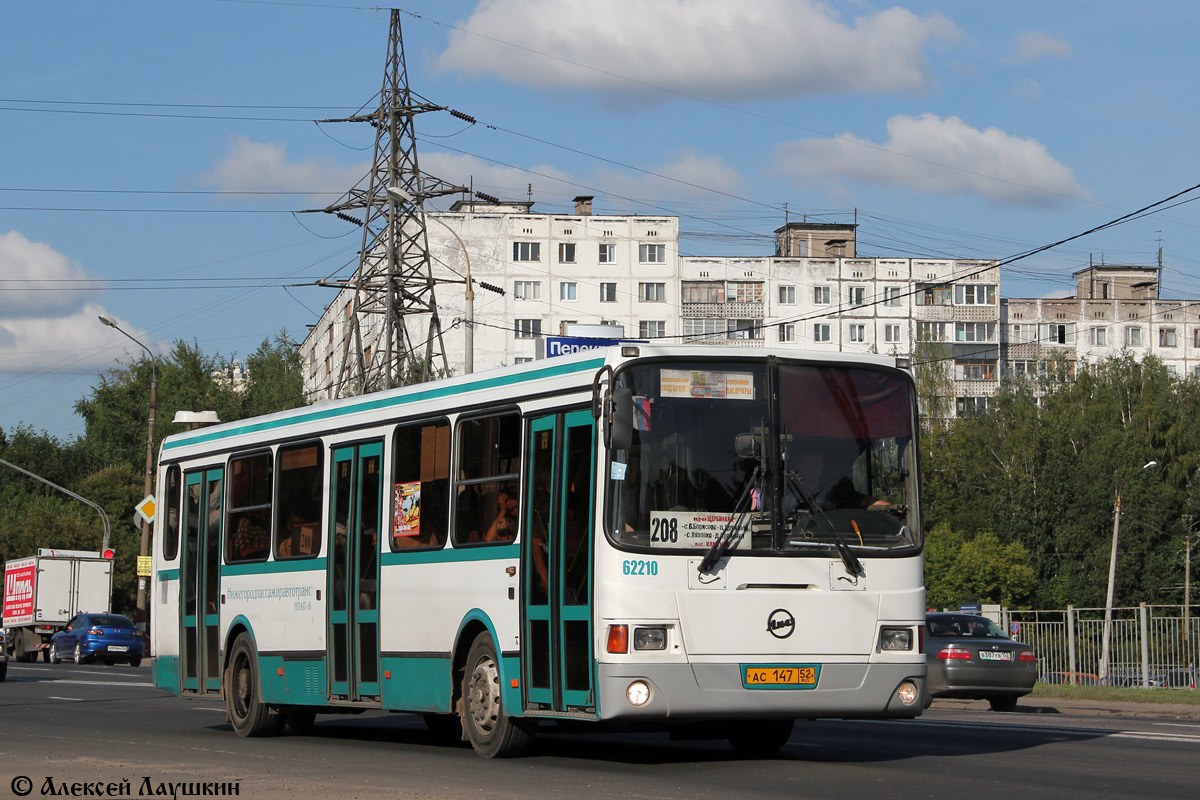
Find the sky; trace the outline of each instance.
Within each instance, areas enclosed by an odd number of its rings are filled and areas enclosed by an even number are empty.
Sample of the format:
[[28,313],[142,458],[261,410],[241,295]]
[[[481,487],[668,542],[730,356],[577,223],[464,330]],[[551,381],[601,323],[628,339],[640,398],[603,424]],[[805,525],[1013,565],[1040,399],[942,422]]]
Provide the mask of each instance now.
[[[677,215],[681,255],[771,256],[774,230],[788,221],[857,222],[859,256],[1002,259],[1088,231],[1200,184],[1195,30],[1200,26],[1200,5],[1186,0],[973,3],[780,0],[409,0],[400,7],[409,85],[421,98],[477,120],[431,111],[415,120],[421,171],[505,199],[533,199],[535,212],[570,213],[575,195],[594,194],[596,213]],[[66,440],[86,432],[73,409],[105,372],[142,356],[141,347],[97,320],[102,313],[158,355],[180,339],[226,358],[243,358],[283,331],[299,342],[335,294],[315,281],[348,276],[357,263],[360,229],[318,212],[366,177],[372,158],[374,131],[366,124],[326,122],[377,107],[388,43],[389,11],[337,1],[193,0],[183,3],[3,3],[0,14],[0,430],[25,425]],[[1189,192],[1139,217],[1004,267],[1000,290],[1005,297],[1065,296],[1074,292],[1072,273],[1091,263],[1154,265],[1162,252],[1164,298],[1200,298],[1200,194]]]

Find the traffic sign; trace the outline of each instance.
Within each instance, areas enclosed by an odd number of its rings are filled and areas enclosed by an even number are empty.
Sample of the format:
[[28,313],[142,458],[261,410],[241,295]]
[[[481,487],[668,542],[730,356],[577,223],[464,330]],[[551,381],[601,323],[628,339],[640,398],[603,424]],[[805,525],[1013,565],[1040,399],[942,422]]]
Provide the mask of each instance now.
[[142,519],[148,523],[153,523],[155,517],[156,507],[156,502],[153,494],[148,494],[142,501],[135,506],[135,513]]
[[1021,627],[1021,623],[1017,621],[1011,621],[1010,624],[1010,636],[1016,636],[1020,633]]

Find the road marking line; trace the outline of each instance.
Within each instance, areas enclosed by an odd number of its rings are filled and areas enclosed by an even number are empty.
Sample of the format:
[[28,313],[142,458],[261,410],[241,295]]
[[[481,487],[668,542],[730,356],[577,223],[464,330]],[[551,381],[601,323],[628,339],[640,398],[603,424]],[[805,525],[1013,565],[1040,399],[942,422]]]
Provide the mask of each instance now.
[[95,686],[113,686],[146,687],[154,688],[154,684],[150,682],[101,681],[92,681],[65,679],[55,679],[42,682],[56,684],[65,684]]
[[48,696],[48,699],[56,700],[69,701],[82,701],[82,698],[63,697],[57,696]]
[[223,707],[216,708],[210,707],[194,707],[190,710],[211,711],[225,713],[226,709]]

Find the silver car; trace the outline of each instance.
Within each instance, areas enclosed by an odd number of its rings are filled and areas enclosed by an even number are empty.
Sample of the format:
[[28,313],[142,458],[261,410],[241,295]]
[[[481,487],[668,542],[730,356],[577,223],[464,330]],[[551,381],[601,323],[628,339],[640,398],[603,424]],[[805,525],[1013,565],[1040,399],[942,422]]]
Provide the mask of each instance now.
[[1012,640],[996,623],[986,617],[961,613],[929,613],[926,617],[925,647],[928,663],[927,681],[929,696],[988,700],[992,711],[1014,711],[1019,697],[1030,693],[1037,676],[1037,666],[1033,646]]

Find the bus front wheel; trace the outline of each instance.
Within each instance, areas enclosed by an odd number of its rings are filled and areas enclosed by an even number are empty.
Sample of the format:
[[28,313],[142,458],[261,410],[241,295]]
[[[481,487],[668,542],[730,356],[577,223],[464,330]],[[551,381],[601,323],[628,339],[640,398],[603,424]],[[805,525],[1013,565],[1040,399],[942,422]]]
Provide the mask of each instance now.
[[487,758],[519,756],[527,751],[532,743],[532,733],[524,723],[509,716],[505,711],[502,698],[498,656],[490,634],[482,633],[474,641],[469,651],[463,675],[462,692],[463,717],[470,742],[477,754]]
[[261,687],[256,652],[249,635],[243,632],[235,639],[226,673],[226,701],[227,709],[234,731],[241,737],[273,736],[279,732],[283,719],[261,700]]

